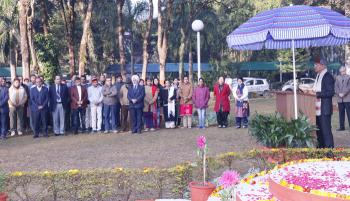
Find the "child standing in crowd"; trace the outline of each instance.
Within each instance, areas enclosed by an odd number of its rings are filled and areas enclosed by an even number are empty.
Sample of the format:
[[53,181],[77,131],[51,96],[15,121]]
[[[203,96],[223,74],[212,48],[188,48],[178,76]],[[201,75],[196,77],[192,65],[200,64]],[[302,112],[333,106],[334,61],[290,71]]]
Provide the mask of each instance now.
[[128,131],[130,123],[129,122],[129,101],[127,96],[129,87],[131,86],[131,79],[129,78],[127,78],[125,84],[121,86],[121,88],[119,92],[119,98],[121,106],[121,129],[123,132]]
[[238,78],[237,80],[238,86],[233,89],[233,95],[235,99],[235,111],[236,123],[236,127],[237,129],[241,128],[242,122],[243,124],[243,128],[247,128],[248,126],[249,107],[248,98],[248,90],[245,86],[243,82],[243,78]]
[[184,82],[181,84],[180,89],[179,96],[181,97],[180,102],[180,115],[183,119],[183,127],[181,128],[191,128],[192,126],[192,108],[193,110],[192,99],[193,89],[192,85],[189,81],[188,77],[184,77]]
[[210,97],[210,93],[209,88],[205,86],[204,81],[201,77],[199,80],[198,86],[195,89],[193,95],[193,102],[196,108],[197,108],[198,116],[198,128],[201,129],[205,129],[206,115],[206,111]]

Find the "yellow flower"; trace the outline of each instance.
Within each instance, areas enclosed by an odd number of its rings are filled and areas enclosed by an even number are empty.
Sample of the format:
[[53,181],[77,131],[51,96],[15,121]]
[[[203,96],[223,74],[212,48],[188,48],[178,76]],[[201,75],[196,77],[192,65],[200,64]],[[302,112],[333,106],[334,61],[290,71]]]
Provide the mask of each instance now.
[[52,175],[52,173],[48,171],[44,171],[43,174],[43,176],[47,176],[48,177]]
[[123,170],[123,168],[115,168],[115,171],[118,172],[122,172]]
[[13,171],[12,176],[18,177],[23,176],[23,172],[17,171],[15,172],[14,173]]
[[146,166],[143,170],[143,173],[147,174],[148,173],[152,170],[150,168],[146,168]]
[[79,173],[80,171],[77,169],[72,169],[67,172],[71,175],[75,175]]

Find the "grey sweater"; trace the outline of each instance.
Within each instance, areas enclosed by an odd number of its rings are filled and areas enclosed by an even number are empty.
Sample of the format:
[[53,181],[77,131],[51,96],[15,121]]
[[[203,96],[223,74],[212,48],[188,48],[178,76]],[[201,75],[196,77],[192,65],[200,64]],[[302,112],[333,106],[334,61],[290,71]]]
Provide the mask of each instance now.
[[[348,75],[340,75],[336,77],[335,86],[335,92],[338,98],[338,102],[350,102],[350,76]],[[342,97],[339,96],[340,92],[341,93],[345,95]]]
[[102,92],[103,96],[103,104],[108,105],[116,105],[117,101],[117,91],[116,87],[112,86],[105,86],[107,85],[103,86]]

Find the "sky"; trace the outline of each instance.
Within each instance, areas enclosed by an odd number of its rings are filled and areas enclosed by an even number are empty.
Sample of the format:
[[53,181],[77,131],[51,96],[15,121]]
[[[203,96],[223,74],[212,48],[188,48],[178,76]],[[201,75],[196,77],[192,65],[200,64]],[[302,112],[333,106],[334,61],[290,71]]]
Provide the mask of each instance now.
[[[157,0],[153,0],[153,8],[154,6],[153,11],[154,9],[153,16],[156,17],[158,13],[158,11],[157,13],[158,1]],[[141,0],[131,0],[134,4],[140,1],[143,1]]]

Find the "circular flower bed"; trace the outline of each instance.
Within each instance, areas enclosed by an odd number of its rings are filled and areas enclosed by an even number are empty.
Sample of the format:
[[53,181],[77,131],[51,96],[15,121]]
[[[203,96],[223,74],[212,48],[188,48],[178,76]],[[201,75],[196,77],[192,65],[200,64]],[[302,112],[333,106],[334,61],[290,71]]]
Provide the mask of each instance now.
[[[272,170],[268,172],[263,172],[251,175],[241,180],[240,184],[236,185],[232,198],[236,198],[237,201],[307,201],[311,200],[316,201],[339,201],[350,200],[350,158],[340,158],[330,159],[307,159],[294,162],[289,162],[282,165],[278,165]],[[224,187],[220,186],[212,196],[212,200],[220,200],[222,192],[226,190]]]

